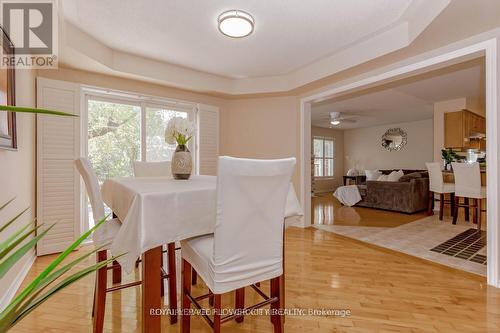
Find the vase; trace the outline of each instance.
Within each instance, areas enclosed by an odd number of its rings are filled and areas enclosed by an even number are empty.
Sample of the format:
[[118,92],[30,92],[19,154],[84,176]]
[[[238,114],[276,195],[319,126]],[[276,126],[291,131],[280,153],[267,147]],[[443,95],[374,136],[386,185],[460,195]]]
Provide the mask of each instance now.
[[173,155],[171,168],[174,179],[181,179],[186,180],[190,178],[192,170],[192,157],[190,151],[186,145],[178,145]]

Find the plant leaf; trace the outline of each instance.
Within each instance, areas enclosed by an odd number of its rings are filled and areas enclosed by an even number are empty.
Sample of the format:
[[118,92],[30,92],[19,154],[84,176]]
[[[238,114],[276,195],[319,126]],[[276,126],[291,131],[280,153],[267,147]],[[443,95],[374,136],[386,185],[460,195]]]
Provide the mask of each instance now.
[[2,259],[11,251],[24,240],[30,235],[36,231],[40,226],[36,226],[23,234],[23,231],[27,229],[32,223],[30,223],[17,232],[11,237],[6,241],[1,244],[0,245],[0,260]]
[[53,115],[64,116],[79,117],[76,115],[64,112],[57,111],[45,109],[35,108],[24,107],[14,106],[4,105],[0,105],[0,110],[5,111],[17,112],[24,113],[31,113],[40,114]]
[[42,280],[46,277],[75,249],[96,229],[104,223],[109,216],[109,214],[102,219],[92,228],[83,234],[73,243],[60,254],[54,261],[50,263],[48,267],[37,276],[22,292],[17,295],[14,299],[4,310],[0,315],[0,323],[4,318],[4,313],[8,313],[12,310],[17,308],[22,301],[31,294],[31,293]]
[[[39,292],[51,283],[68,271],[76,265],[93,254],[103,249],[106,246],[101,246],[103,247],[96,248],[89,252],[82,255],[76,259],[69,263],[65,265],[61,268],[47,276],[46,278],[39,282],[41,283],[33,290]],[[36,296],[34,295],[33,294],[32,298]]]
[[88,252],[62,267],[62,268],[51,274],[41,281],[33,291],[34,292],[28,300],[22,305],[19,307],[21,308],[28,304],[32,303],[41,292],[47,287],[60,277],[67,272],[76,265],[93,254],[103,249],[105,245],[104,246],[97,248],[92,251]]
[[15,200],[15,197],[9,200],[5,203],[0,206],[0,210],[1,210],[3,209],[13,201]]
[[108,260],[101,262],[95,264],[74,274],[73,274],[62,281],[38,298],[31,303],[26,305],[25,307],[21,307],[18,311],[15,312],[15,318],[12,323],[11,327],[16,324],[27,315],[48,299],[59,291],[70,285],[101,268],[106,266],[111,263],[117,258],[115,257]]
[[0,243],[0,251],[2,250],[15,239],[23,232],[29,227],[33,224],[34,221],[31,221],[6,239],[6,240]]
[[[4,276],[11,267],[23,256],[33,247],[37,244],[36,243],[56,224],[53,224],[43,232],[39,235],[32,239],[20,248],[15,252],[0,263],[0,280]],[[0,320],[1,322],[1,317]]]
[[13,218],[0,228],[0,234],[3,231],[16,220],[22,215],[29,209],[29,207],[23,210],[23,211]]

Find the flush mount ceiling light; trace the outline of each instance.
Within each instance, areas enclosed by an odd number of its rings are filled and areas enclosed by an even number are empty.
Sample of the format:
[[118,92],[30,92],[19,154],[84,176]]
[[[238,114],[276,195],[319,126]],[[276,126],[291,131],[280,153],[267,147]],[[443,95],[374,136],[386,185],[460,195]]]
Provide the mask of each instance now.
[[236,38],[240,38],[245,37],[249,35],[253,32],[255,22],[253,17],[249,14],[243,11],[239,10],[230,10],[222,13],[218,18],[218,27],[221,33],[229,37]]

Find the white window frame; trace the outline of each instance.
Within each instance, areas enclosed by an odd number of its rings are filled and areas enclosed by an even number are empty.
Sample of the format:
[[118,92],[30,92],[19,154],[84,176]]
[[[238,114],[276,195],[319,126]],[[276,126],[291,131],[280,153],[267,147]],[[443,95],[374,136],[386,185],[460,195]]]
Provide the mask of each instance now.
[[[313,177],[316,179],[333,179],[335,176],[335,138],[331,137],[317,136],[313,136],[313,140],[312,141],[313,145],[312,150],[314,154],[314,140],[322,140],[323,144],[323,156],[318,156],[314,155],[314,160],[318,159],[322,159],[323,169],[323,174],[322,176],[318,176],[314,175]],[[333,155],[330,159],[330,157],[325,157],[325,141],[331,141],[333,145]],[[325,176],[324,173],[326,169],[326,161],[328,160],[332,160],[333,167],[333,171],[332,175]]]
[[[160,108],[182,112],[187,112],[189,120],[196,122],[197,112],[197,104],[178,100],[161,98],[112,90],[104,90],[99,88],[89,87],[81,87],[81,100],[81,151],[83,156],[88,157],[88,106],[89,100],[95,100],[105,102],[130,105],[140,107],[141,111],[140,136],[141,152],[140,161],[146,161],[146,108]],[[89,221],[87,211],[88,205],[86,191],[85,187],[82,187],[81,204],[82,213],[81,216],[81,230],[89,230]],[[197,151],[196,142],[197,132],[187,145],[191,152],[194,165],[197,165]],[[199,171],[195,169],[195,174]]]

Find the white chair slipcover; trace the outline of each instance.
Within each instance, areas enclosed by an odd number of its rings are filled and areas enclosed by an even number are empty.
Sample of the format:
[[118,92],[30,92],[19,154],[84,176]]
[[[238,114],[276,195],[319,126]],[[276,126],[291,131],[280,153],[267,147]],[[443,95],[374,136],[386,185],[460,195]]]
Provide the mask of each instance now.
[[486,187],[481,185],[481,179],[480,168],[479,163],[459,163],[453,162],[452,165],[454,173],[455,183],[455,196],[462,197],[478,199],[482,199],[486,198]]
[[[99,221],[105,216],[104,205],[97,177],[88,158],[80,158],[75,160],[76,167],[84,181],[92,209],[94,221],[97,223]],[[93,236],[94,246],[99,247],[103,246],[111,242],[117,234],[121,227],[121,223],[118,218],[114,218],[107,221],[94,231]]]
[[165,162],[149,162],[133,161],[134,177],[172,177],[171,170],[171,162],[167,161]]
[[435,162],[425,163],[429,173],[429,180],[430,182],[429,187],[430,191],[437,193],[455,193],[455,185],[450,183],[444,183],[443,178],[442,172],[439,163]]
[[259,282],[280,276],[283,272],[283,235],[285,207],[296,158],[273,160],[256,160],[227,157],[219,157],[217,185],[217,203],[216,224],[214,234],[212,234],[181,241],[181,251],[183,259],[187,260],[202,278],[213,293],[220,294]]

